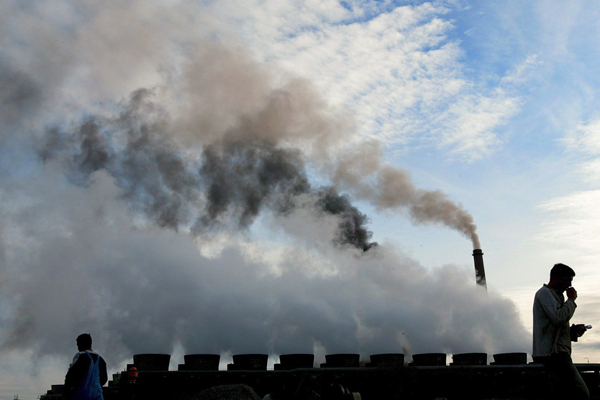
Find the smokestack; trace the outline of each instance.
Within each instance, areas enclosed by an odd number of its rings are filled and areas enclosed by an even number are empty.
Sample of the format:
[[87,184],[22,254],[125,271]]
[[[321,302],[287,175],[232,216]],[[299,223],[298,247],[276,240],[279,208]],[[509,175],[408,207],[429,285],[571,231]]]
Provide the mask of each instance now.
[[474,249],[473,252],[475,271],[476,279],[476,283],[486,288],[487,289],[486,279],[485,274],[483,259],[483,253],[481,249]]

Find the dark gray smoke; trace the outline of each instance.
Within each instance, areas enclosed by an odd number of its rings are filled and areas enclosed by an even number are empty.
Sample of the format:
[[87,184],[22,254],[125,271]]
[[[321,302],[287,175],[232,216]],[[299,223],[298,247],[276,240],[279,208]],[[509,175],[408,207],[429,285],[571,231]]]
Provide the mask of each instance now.
[[361,250],[366,251],[378,244],[374,242],[370,243],[367,241],[371,238],[372,233],[366,230],[364,226],[368,220],[366,215],[361,213],[357,208],[352,205],[347,195],[339,195],[335,189],[331,188],[322,188],[319,192],[319,202],[324,212],[333,214],[341,218],[342,222],[340,224],[341,231],[340,236],[340,242],[344,244],[350,244],[363,249]]
[[240,226],[249,226],[263,208],[268,205],[281,212],[293,207],[296,196],[309,192],[311,188],[305,173],[302,155],[298,150],[277,148],[274,144],[267,141],[253,142],[236,141],[227,142],[220,146],[207,146],[203,151],[202,164],[200,168],[200,177],[206,189],[206,214],[196,226],[214,224],[232,207],[238,209]]
[[0,52],[0,146],[6,146],[9,138],[22,132],[31,129],[31,124],[27,123],[29,118],[36,113],[43,103],[44,94],[41,87],[35,79],[2,57]]
[[200,154],[187,155],[171,141],[165,114],[150,101],[151,91],[141,89],[133,93],[123,111],[115,118],[90,117],[66,130],[55,127],[48,129],[43,147],[39,151],[40,157],[46,162],[58,157],[66,170],[69,181],[87,187],[94,173],[104,169],[113,177],[122,191],[121,196],[133,210],[140,213],[159,226],[176,230],[185,229],[198,236],[211,229],[233,224],[239,228],[248,228],[263,210],[268,209],[276,213],[285,213],[299,206],[297,197],[309,195],[313,199],[312,206],[315,211],[336,216],[339,220],[339,229],[334,241],[342,245],[350,245],[366,251],[376,244],[368,241],[373,234],[366,229],[367,217],[352,205],[348,196],[338,194],[333,187],[312,188],[306,175],[303,154],[298,148],[282,148],[268,138],[243,134],[237,130],[225,136],[224,140],[204,146]]
[[314,206],[320,212],[337,216],[340,220],[337,243],[350,245],[366,251],[377,243],[368,242],[372,235],[365,227],[369,219],[352,205],[348,196],[340,195],[333,187],[312,188],[306,176],[302,153],[296,149],[282,149],[267,141],[252,143],[241,141],[236,141],[219,146],[207,146],[203,152],[203,161],[200,170],[201,179],[206,187],[206,212],[195,224],[193,229],[197,231],[214,224],[231,208],[238,210],[240,226],[245,227],[252,223],[263,207],[267,206],[279,213],[286,213],[298,206],[298,196],[310,194],[315,199]]

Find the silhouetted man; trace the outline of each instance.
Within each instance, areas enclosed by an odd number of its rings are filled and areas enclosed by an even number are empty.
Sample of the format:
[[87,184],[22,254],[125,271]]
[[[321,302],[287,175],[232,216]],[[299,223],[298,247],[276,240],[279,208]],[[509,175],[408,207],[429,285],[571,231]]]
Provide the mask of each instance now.
[[[571,285],[575,273],[573,269],[563,264],[556,264],[551,270],[549,283],[538,290],[535,295],[533,310],[533,354],[534,360],[543,363],[551,379],[553,394],[559,397],[573,399],[590,400],[589,391],[571,359],[571,339],[576,340],[585,333],[586,328],[582,326],[568,326],[576,308],[577,291]],[[563,294],[566,290],[568,300],[565,302]]]
[[103,400],[102,387],[108,380],[106,365],[105,360],[98,354],[92,350],[92,339],[90,334],[83,333],[77,337],[77,345],[79,352],[75,355],[67,373],[65,379],[66,398],[72,400]]

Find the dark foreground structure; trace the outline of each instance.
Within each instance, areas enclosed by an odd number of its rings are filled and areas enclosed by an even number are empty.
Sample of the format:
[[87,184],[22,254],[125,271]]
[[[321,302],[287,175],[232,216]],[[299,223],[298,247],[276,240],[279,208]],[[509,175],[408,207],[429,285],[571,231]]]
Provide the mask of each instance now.
[[[134,363],[127,366],[128,371],[135,367],[139,374],[135,380],[127,370],[115,375],[104,390],[104,400],[150,400],[154,399],[175,400],[210,399],[261,399],[267,394],[284,399],[357,399],[356,392],[364,400],[392,400],[409,399],[424,400],[445,399],[449,400],[490,399],[544,399],[549,397],[549,386],[542,364],[528,363],[526,353],[507,353],[493,355],[494,361],[488,365],[488,356],[484,353],[454,354],[450,365],[446,365],[446,353],[415,354],[411,363],[405,363],[403,353],[371,355],[369,363],[360,362],[358,354],[334,354],[326,356],[326,362],[317,368],[313,367],[314,358],[313,354],[292,354],[280,356],[280,363],[275,365],[273,370],[267,370],[267,354],[249,354],[233,356],[234,362],[227,367],[227,371],[219,370],[219,356],[206,354],[186,355],[184,364],[180,364],[177,371],[169,371],[170,354],[134,354]],[[592,399],[600,400],[600,364],[576,364],[590,390]],[[62,385],[53,385],[47,394],[40,396],[41,400],[62,400]]]

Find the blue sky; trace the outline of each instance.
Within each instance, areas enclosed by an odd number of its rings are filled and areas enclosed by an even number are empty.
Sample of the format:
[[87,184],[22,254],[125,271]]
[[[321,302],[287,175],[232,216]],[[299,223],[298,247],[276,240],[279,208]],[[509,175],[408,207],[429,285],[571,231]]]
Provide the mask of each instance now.
[[[316,353],[355,346],[368,353],[372,338],[416,352],[427,349],[427,343],[395,341],[394,329],[427,329],[430,320],[453,332],[437,300],[428,305],[428,291],[435,287],[456,310],[473,310],[468,325],[481,310],[496,310],[524,331],[507,340],[493,332],[479,344],[490,351],[512,346],[528,352],[533,293],[547,280],[550,267],[558,261],[571,265],[578,272],[574,284],[580,295],[575,321],[598,326],[598,238],[600,234],[600,150],[599,73],[600,4],[593,1],[432,1],[296,1],[272,0],[72,2],[59,0],[42,2],[4,2],[0,9],[0,97],[2,101],[0,143],[1,197],[0,342],[5,350],[1,356],[0,398],[33,398],[61,380],[73,352],[72,343],[81,329],[111,332],[98,340],[100,348],[114,346],[110,354],[158,350],[131,343],[137,328],[117,329],[124,315],[142,310],[151,335],[140,341],[178,354],[206,343],[186,333],[199,325],[186,325],[185,316],[169,332],[159,332],[171,307],[195,304],[179,295],[215,282],[207,294],[189,296],[200,302],[224,301],[235,286],[222,282],[254,282],[240,295],[250,312],[265,305],[255,291],[269,290],[271,281],[300,297],[309,292],[315,303],[291,302],[275,289],[276,312],[256,311],[257,317],[288,324],[290,314],[321,322],[313,332]],[[51,126],[61,127],[65,138],[87,115],[105,121],[103,134],[118,151],[126,140],[115,115],[126,110],[129,95],[139,88],[149,88],[160,111],[144,109],[137,123],[163,121],[168,127],[163,138],[190,166],[201,163],[200,150],[250,119],[281,147],[299,150],[308,166],[307,176],[313,185],[337,184],[369,218],[373,239],[381,244],[380,258],[353,258],[345,251],[326,245],[337,226],[333,216],[316,218],[304,204],[288,217],[263,211],[248,230],[232,232],[230,224],[208,235],[190,238],[191,225],[182,224],[176,232],[154,226],[144,213],[124,201],[119,167],[100,168],[85,187],[74,186],[65,177],[72,173],[68,146],[50,162],[41,162],[37,153]],[[471,245],[463,235],[439,224],[414,223],[407,207],[385,207],[374,193],[376,174],[387,167],[407,173],[416,189],[439,190],[473,216],[482,245],[491,300],[482,300],[473,288]],[[143,275],[139,298],[150,298],[143,288],[158,287],[166,301],[155,315],[138,304],[115,313],[108,309]],[[369,143],[382,151],[353,157],[364,176],[355,182],[335,180],[334,171],[350,152],[372,148]],[[593,328],[574,348],[574,360],[597,362],[600,356],[600,336]],[[419,282],[412,293],[420,303],[399,311],[391,305],[407,300],[382,281],[407,286],[412,278]],[[303,99],[284,116],[267,113],[270,100],[281,94]],[[463,349],[454,332],[429,339],[447,353]],[[265,349],[273,355],[290,345],[278,330]],[[208,310],[186,311],[226,328],[227,320]],[[226,336],[213,351],[238,352],[237,338]],[[406,321],[379,328],[381,310]],[[123,282],[109,278],[125,261],[131,265]],[[356,327],[356,335],[340,338],[330,333],[337,327]],[[97,293],[76,289],[90,280],[99,282]],[[257,337],[266,333],[249,323],[246,329]],[[330,288],[332,295],[321,295],[311,287]],[[233,260],[247,268],[220,268]],[[14,334],[25,326],[29,332],[17,341]],[[364,305],[359,300],[358,292],[372,296]],[[33,375],[38,385],[22,390]],[[178,267],[164,268],[170,255]],[[237,313],[235,303],[226,303],[228,312]],[[48,300],[32,294],[44,288]],[[95,310],[78,317],[85,305]],[[356,297],[341,288],[352,287]]]

